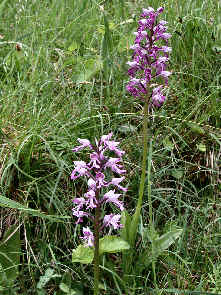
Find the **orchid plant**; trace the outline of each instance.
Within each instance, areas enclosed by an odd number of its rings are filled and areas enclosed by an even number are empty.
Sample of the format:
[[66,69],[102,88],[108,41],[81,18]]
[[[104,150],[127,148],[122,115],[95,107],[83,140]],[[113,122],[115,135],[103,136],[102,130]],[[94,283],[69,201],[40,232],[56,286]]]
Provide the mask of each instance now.
[[[141,16],[138,22],[139,25],[137,31],[134,33],[136,37],[134,44],[130,47],[133,51],[132,58],[133,60],[128,62],[129,67],[128,74],[130,78],[126,88],[135,98],[141,99],[144,103],[143,128],[143,154],[142,169],[139,193],[139,197],[132,223],[132,231],[130,241],[132,246],[134,244],[143,198],[144,189],[146,174],[147,150],[147,123],[148,107],[161,107],[167,97],[164,94],[164,90],[168,83],[168,78],[172,73],[166,70],[169,59],[169,53],[171,49],[168,45],[168,40],[171,36],[171,34],[167,33],[166,21],[162,20],[158,21],[159,15],[164,11],[163,7],[159,7],[156,11],[151,7],[147,9],[143,9]],[[149,185],[148,189],[149,205],[149,219],[152,224],[152,203],[150,198],[151,194],[150,189],[150,181],[148,181]]]
[[[143,117],[143,151],[142,168],[139,192],[139,196],[135,212],[131,221],[131,230],[127,239],[132,247],[134,246],[140,215],[143,199],[144,190],[146,175],[146,166],[148,150],[148,128],[147,124],[148,118],[148,108],[161,107],[165,101],[166,97],[164,91],[168,84],[168,77],[172,74],[167,69],[168,62],[171,49],[168,45],[168,41],[171,36],[167,31],[166,21],[158,19],[164,8],[160,6],[156,11],[151,6],[143,10],[138,23],[138,28],[136,32],[134,32],[135,38],[134,44],[131,46],[131,50],[133,50],[132,61],[128,61],[129,68],[128,73],[130,79],[126,87],[127,90],[134,98],[139,99],[144,102]],[[154,230],[152,209],[151,190],[150,177],[151,167],[152,140],[150,141],[149,151],[148,172],[148,193],[149,215],[149,220],[151,231],[151,238],[152,246],[153,248]],[[154,259],[153,262],[154,282],[156,282]]]
[[[74,180],[82,176],[87,179],[87,191],[84,195],[84,197],[75,198],[73,201],[74,206],[73,210],[73,214],[77,219],[76,224],[82,223],[86,217],[95,229],[93,233],[89,227],[83,227],[83,235],[81,238],[84,242],[84,247],[91,247],[90,257],[93,259],[93,255],[92,251],[94,250],[94,294],[98,294],[99,270],[99,255],[105,252],[115,252],[129,249],[129,245],[121,239],[114,236],[107,236],[101,240],[99,240],[106,227],[116,230],[122,228],[122,224],[120,222],[121,214],[105,214],[105,211],[110,210],[112,205],[118,208],[118,211],[122,212],[124,208],[123,202],[119,200],[121,194],[116,192],[119,191],[126,192],[127,188],[123,187],[121,184],[125,177],[123,176],[126,172],[122,164],[122,157],[125,152],[118,148],[119,142],[111,140],[113,134],[109,133],[108,135],[103,135],[99,141],[95,139],[95,144],[91,144],[90,140],[84,139],[78,139],[80,146],[73,149],[74,152],[78,152],[86,148],[88,148],[91,152],[89,156],[90,160],[88,163],[81,161],[74,161],[74,165],[75,167],[71,175],[71,179]],[[79,261],[78,253],[80,248],[74,252],[73,261]],[[120,177],[111,177],[110,172]],[[112,154],[114,157],[108,156],[108,152]],[[107,208],[109,205],[110,209]]]

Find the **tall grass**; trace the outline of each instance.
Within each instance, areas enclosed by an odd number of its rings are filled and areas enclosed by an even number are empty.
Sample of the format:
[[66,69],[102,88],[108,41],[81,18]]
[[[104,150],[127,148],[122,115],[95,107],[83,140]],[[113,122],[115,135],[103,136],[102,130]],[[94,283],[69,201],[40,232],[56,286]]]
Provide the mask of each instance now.
[[[160,109],[149,113],[149,134],[153,140],[152,169],[152,201],[155,227],[160,235],[176,225],[184,229],[182,237],[157,260],[156,269],[158,286],[166,294],[172,294],[174,289],[216,293],[221,293],[220,252],[220,194],[221,108],[220,99],[221,91],[220,82],[221,25],[219,1],[183,0],[181,4],[176,0],[158,1],[124,1],[120,0],[104,1],[87,0],[15,1],[7,0],[0,3],[0,142],[1,146],[0,171],[0,194],[27,207],[52,216],[71,216],[72,199],[76,196],[81,196],[85,184],[80,181],[72,183],[69,176],[72,168],[72,161],[77,159],[77,155],[72,153],[77,138],[95,138],[111,130],[121,139],[122,147],[126,151],[129,191],[124,197],[127,209],[132,214],[136,203],[140,171],[139,162],[142,154],[141,125],[141,104],[130,97],[125,91],[127,76],[126,62],[130,56],[129,46],[133,43],[133,33],[136,29],[136,19],[143,7],[165,5],[165,14],[172,37],[171,45],[173,49],[170,68],[173,72],[168,91],[166,104]],[[80,230],[70,217],[57,222],[26,214],[22,211],[1,207],[0,239],[5,242],[7,230],[15,226],[19,235],[15,238],[20,240],[20,259],[17,267],[18,273],[7,280],[8,273],[4,265],[0,275],[1,294],[65,294],[60,283],[64,284],[81,294],[90,294],[93,288],[91,267],[71,264],[71,251],[79,242]],[[144,265],[141,250],[149,246],[148,233],[148,204],[146,187],[135,257],[127,289],[130,294],[146,294],[154,288],[150,264]],[[103,275],[102,282],[103,294],[124,294],[124,283],[121,278],[122,264],[121,255],[113,255],[102,260]],[[47,284],[40,283],[45,277],[49,278]]]

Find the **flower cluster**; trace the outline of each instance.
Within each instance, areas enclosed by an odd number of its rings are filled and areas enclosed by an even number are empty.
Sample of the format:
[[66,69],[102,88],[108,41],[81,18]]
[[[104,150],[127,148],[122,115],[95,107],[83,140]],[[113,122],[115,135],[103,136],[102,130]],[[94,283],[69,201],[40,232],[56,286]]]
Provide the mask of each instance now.
[[[73,149],[74,153],[87,148],[91,150],[89,163],[82,161],[74,161],[74,165],[75,167],[71,175],[71,179],[74,180],[84,175],[87,179],[88,190],[83,197],[73,199],[74,207],[72,210],[74,216],[78,218],[76,224],[82,222],[84,217],[87,217],[94,221],[94,215],[90,212],[97,207],[101,208],[103,204],[111,203],[118,207],[122,212],[124,209],[123,203],[119,200],[120,194],[116,192],[117,189],[125,192],[128,190],[120,184],[125,178],[123,175],[126,171],[121,163],[124,152],[118,148],[119,142],[111,141],[112,133],[107,134],[109,135],[103,135],[99,141],[95,140],[95,145],[92,145],[88,139],[78,139],[80,146]],[[121,228],[120,220],[121,216],[120,214],[110,214],[103,217],[103,223],[100,227],[100,231],[105,227],[112,227],[115,229]],[[83,229],[83,235],[82,239],[86,242],[88,246],[93,246],[94,236],[90,229],[88,227]],[[115,177],[106,181],[104,172],[107,170],[111,170],[115,175],[117,174],[121,177]],[[117,157],[109,157],[105,155],[108,150]],[[108,191],[101,196],[104,190]]]
[[[168,53],[172,51],[168,44],[168,40],[171,36],[171,34],[167,33],[166,21],[162,20],[158,22],[158,17],[163,11],[163,7],[158,8],[156,11],[151,7],[147,9],[143,9],[143,13],[141,15],[141,19],[138,21],[139,25],[137,32],[134,33],[136,37],[134,45],[130,46],[133,51],[133,60],[127,63],[130,67],[128,71],[130,78],[130,80],[126,88],[134,97],[145,98],[152,97],[152,104],[156,106],[161,106],[165,100],[165,96],[162,94],[163,86],[157,83],[158,77],[162,81],[164,81],[164,85],[168,85],[168,76],[172,73],[166,70],[167,64],[169,57]],[[153,82],[154,87],[150,93],[150,88]]]

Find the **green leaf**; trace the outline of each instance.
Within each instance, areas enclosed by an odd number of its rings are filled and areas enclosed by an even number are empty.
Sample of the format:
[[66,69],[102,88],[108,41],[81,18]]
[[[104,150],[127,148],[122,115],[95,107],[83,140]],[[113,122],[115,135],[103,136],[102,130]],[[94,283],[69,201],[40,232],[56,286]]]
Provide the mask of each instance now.
[[37,216],[43,218],[49,219],[50,221],[57,222],[62,222],[61,218],[62,219],[66,218],[70,218],[70,216],[61,216],[47,215],[43,213],[38,210],[28,208],[21,204],[17,202],[5,197],[0,195],[0,207],[6,207],[16,209],[23,212],[23,213],[27,213],[33,216]]
[[91,77],[95,75],[102,67],[102,63],[99,57],[95,57],[97,58],[91,58],[86,60],[82,60],[82,62],[77,64],[76,66],[76,70],[77,74],[73,76],[73,80],[74,79],[76,83],[80,83],[88,81]]
[[45,274],[44,275],[40,277],[39,282],[37,284],[37,289],[41,289],[45,287],[46,285],[52,278],[61,277],[61,275],[55,274],[54,273],[54,269],[50,268],[48,268],[45,272]]
[[64,293],[69,293],[70,288],[65,284],[64,283],[60,283],[59,287],[61,291],[66,292]]
[[153,241],[154,256],[155,258],[162,254],[162,252],[169,248],[175,241],[178,237],[179,238],[182,233],[183,230],[179,228],[175,229],[172,229],[174,230],[168,232],[164,234],[158,238],[154,240]]
[[126,134],[130,133],[134,133],[135,132],[137,128],[134,126],[130,124],[124,124],[126,125],[122,125],[118,127],[118,130],[123,133]]
[[213,46],[212,48],[214,52],[215,50],[215,52],[220,54],[221,52],[221,46]]
[[80,45],[75,41],[74,40],[68,48],[68,51],[72,51],[71,52],[75,50],[80,48]]
[[97,28],[97,32],[103,35],[105,34],[105,29],[104,25],[98,25]]
[[181,179],[182,178],[184,173],[183,170],[179,169],[173,169],[171,172],[172,176],[177,179]]
[[196,123],[188,122],[187,124],[191,129],[192,131],[196,133],[201,135],[205,134],[205,133],[204,129],[197,124]]
[[[66,292],[68,287],[69,289],[69,295],[73,294],[78,295],[83,295],[83,287],[81,283],[79,282],[73,281],[71,273],[68,271],[64,273],[62,277],[62,281],[61,281],[59,286],[62,291],[65,292],[66,289]],[[74,292],[76,293],[73,293]]]
[[42,290],[38,289],[37,291],[37,295],[47,295],[44,289],[40,289]]
[[126,250],[128,250],[130,247],[128,243],[126,241],[119,237],[115,236],[105,236],[99,240],[99,252],[101,256],[104,253],[111,253],[120,252]]
[[60,290],[69,295],[75,295],[76,293],[77,292],[69,288],[66,284],[62,283],[61,282],[59,286]]
[[113,45],[112,34],[109,28],[109,22],[104,12],[103,14],[104,22],[105,32],[102,39],[101,54],[103,66],[104,77],[106,81],[108,81],[110,76],[112,65],[112,55]]
[[167,137],[163,140],[163,144],[166,149],[170,151],[172,151],[174,147],[173,141],[172,143],[167,135]]
[[112,49],[112,35],[110,29],[110,24],[107,17],[106,17],[105,13],[103,13],[104,25],[105,29],[104,40],[107,52],[110,52]]
[[1,2],[3,3],[0,4],[0,17],[4,12],[4,7],[6,3],[9,4],[7,2],[9,1],[5,0]]
[[202,152],[206,152],[206,145],[202,143],[201,143],[197,145],[197,149]]
[[73,250],[72,255],[72,262],[79,262],[83,264],[88,264],[92,263],[94,256],[94,249],[90,248],[91,247],[86,247],[82,245],[80,245],[75,249]]
[[21,247],[20,238],[20,234],[18,228],[16,231],[16,226],[12,225],[10,228],[5,234],[0,244],[0,263],[2,270],[1,268],[0,275],[0,283],[4,281],[6,276],[7,280],[7,284],[9,281],[13,281],[17,278],[18,272],[18,266],[20,262]]
[[179,228],[174,228],[174,229],[170,231],[158,238],[153,239],[153,251],[151,251],[151,247],[148,247],[143,254],[142,256],[141,254],[141,262],[139,263],[143,263],[144,267],[147,267],[152,261],[156,259],[161,255],[162,255],[164,251],[170,247],[175,241],[178,237],[179,238],[182,233],[183,230]]
[[127,211],[125,209],[122,213],[121,218],[121,223],[123,226],[122,230],[121,231],[121,238],[126,241],[129,242],[129,236],[131,224],[131,217]]

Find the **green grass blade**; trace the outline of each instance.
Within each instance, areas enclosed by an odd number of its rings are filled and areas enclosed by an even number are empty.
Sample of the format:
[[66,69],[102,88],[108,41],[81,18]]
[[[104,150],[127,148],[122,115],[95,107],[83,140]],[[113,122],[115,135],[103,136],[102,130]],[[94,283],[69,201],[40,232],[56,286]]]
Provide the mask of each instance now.
[[25,207],[25,206],[17,202],[3,196],[0,196],[0,206],[3,207],[16,209],[23,212],[23,213],[27,213],[33,216],[41,217],[42,218],[51,220],[49,221],[58,222],[62,222],[62,219],[69,218],[71,217],[69,216],[62,216],[48,215],[43,213],[39,210],[37,210]]

